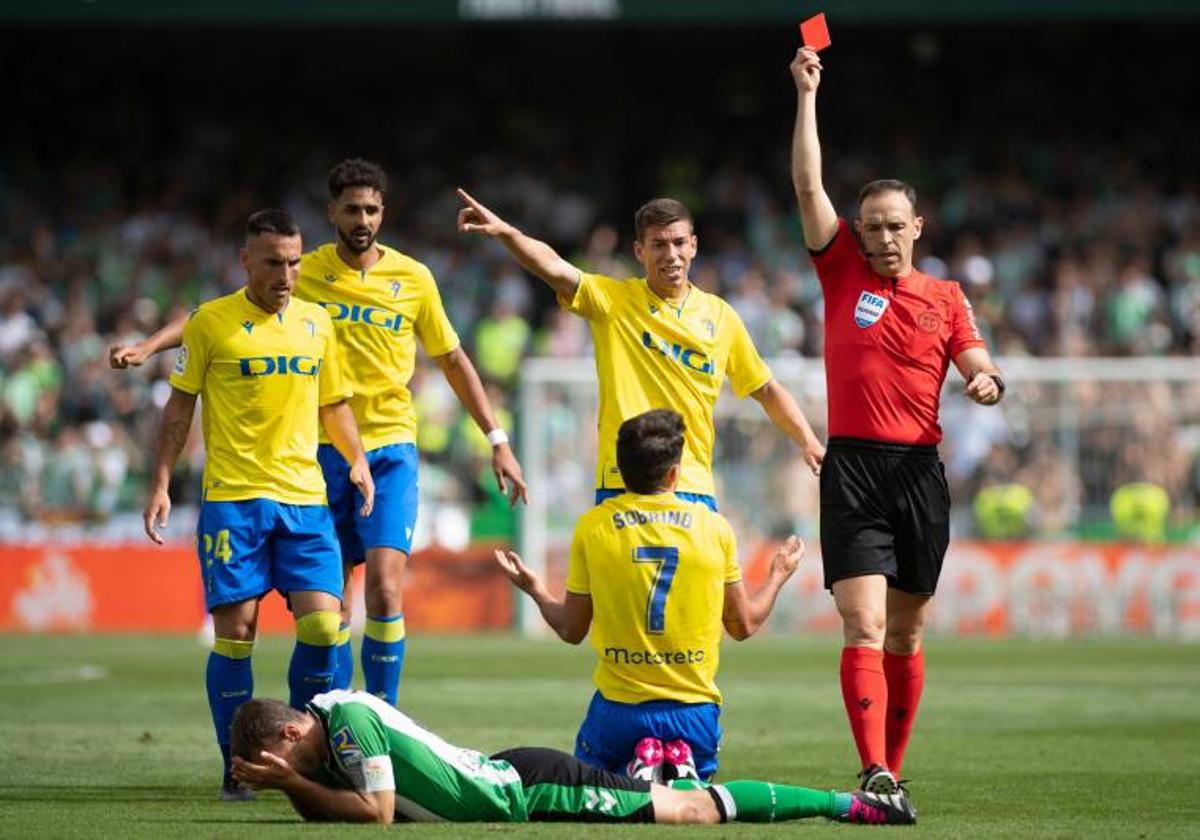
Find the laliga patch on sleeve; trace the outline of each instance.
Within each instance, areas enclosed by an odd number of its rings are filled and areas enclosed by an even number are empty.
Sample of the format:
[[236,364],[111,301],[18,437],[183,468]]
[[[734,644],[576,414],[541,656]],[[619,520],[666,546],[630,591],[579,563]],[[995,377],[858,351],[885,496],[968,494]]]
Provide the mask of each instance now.
[[181,345],[179,349],[173,371],[177,375],[181,376],[186,372],[188,360],[188,350],[186,345]]
[[365,758],[362,762],[363,782],[362,792],[369,793],[394,790],[395,788],[392,763],[390,757],[386,755]]
[[818,52],[831,45],[831,41],[825,15],[824,13],[819,13],[800,23],[800,31],[804,45]]

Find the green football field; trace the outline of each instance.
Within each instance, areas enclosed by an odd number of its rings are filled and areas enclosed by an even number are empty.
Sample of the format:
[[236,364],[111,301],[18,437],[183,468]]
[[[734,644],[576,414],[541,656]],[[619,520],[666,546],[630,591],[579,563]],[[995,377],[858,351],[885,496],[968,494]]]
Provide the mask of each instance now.
[[[934,639],[927,649],[929,680],[905,770],[921,818],[918,827],[885,829],[836,825],[820,820],[780,825],[733,825],[700,829],[712,837],[898,831],[933,837],[1196,837],[1200,827],[1200,647],[1139,641],[1062,643]],[[218,803],[219,764],[203,690],[204,649],[192,638],[0,636],[0,837],[274,837],[329,834],[330,826],[300,824],[281,795],[269,791],[252,803]],[[495,637],[411,639],[400,703],[407,712],[454,743],[490,751],[518,745],[545,745],[568,749],[589,696],[590,650],[556,643]],[[764,638],[726,646],[721,681],[726,694],[721,779],[758,778],[826,788],[851,786],[857,767],[837,688],[838,643],[831,639]],[[391,830],[449,837],[514,835],[627,837],[680,831],[669,827],[560,825],[398,826]],[[274,637],[259,641],[255,661],[258,694],[282,696],[289,641]],[[338,836],[376,834],[378,826],[338,827]]]

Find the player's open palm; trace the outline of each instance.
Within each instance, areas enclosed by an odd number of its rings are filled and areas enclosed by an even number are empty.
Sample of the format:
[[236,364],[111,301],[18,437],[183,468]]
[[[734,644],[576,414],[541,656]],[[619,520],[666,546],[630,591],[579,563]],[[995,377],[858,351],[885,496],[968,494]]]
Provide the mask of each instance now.
[[789,579],[796,570],[805,552],[805,543],[797,536],[791,535],[775,552],[771,560],[770,574],[780,577],[784,580]]
[[498,236],[509,227],[503,220],[461,188],[457,188],[457,194],[466,206],[459,211],[457,227],[460,232],[467,233],[480,233],[490,236]]
[[513,551],[504,552],[497,549],[494,553],[497,562],[505,572],[511,582],[518,588],[525,592],[530,593],[537,587],[539,580],[536,574],[526,567],[518,554]]
[[805,46],[797,50],[796,56],[789,66],[798,90],[806,92],[815,92],[820,84],[822,65],[816,51]]

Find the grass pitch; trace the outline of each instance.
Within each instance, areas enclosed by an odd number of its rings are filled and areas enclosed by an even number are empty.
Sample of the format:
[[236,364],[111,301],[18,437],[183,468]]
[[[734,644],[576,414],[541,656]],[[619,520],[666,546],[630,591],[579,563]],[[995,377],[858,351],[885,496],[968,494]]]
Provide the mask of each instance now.
[[[1200,775],[1200,646],[1149,642],[1003,642],[933,639],[927,649],[928,683],[905,769],[921,819],[915,829],[885,829],[931,837],[1194,837],[1200,825],[1200,797],[1192,781]],[[0,642],[0,837],[279,837],[377,834],[379,827],[303,825],[281,795],[269,791],[252,803],[218,803],[219,763],[203,689],[205,650],[191,638],[2,636]],[[520,745],[547,745],[569,750],[590,694],[591,650],[505,637],[437,639],[411,638],[400,701],[407,713],[457,744],[489,751]],[[726,694],[721,779],[756,778],[826,788],[852,786],[857,765],[837,686],[838,643],[832,639],[763,638],[726,646],[720,681]],[[561,825],[395,826],[394,831],[443,836],[634,837],[680,830],[645,826],[573,826]],[[284,697],[288,639],[261,639],[255,653],[256,694]],[[819,819],[775,826],[733,825],[700,829],[710,837],[840,834],[880,829],[834,825]]]

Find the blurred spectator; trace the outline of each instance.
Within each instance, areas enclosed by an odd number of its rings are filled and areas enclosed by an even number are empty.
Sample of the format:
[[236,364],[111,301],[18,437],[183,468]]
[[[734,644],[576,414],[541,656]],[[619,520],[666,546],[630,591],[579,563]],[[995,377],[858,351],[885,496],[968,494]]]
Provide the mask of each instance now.
[[[700,244],[692,280],[733,303],[764,355],[820,357],[824,316],[820,290],[803,246],[782,150],[791,127],[780,65],[761,59],[777,46],[765,30],[698,29],[676,43],[633,27],[614,42],[586,27],[554,34],[532,27],[418,38],[402,53],[364,56],[364,72],[428,78],[422,121],[382,119],[360,127],[301,112],[285,135],[248,101],[224,95],[274,58],[302,90],[327,85],[322,65],[299,60],[323,44],[321,33],[298,31],[261,54],[249,33],[205,32],[114,33],[115,47],[87,33],[25,31],[0,58],[17,112],[34,114],[0,139],[0,507],[27,520],[96,520],[137,513],[157,413],[166,400],[173,353],[117,375],[105,367],[106,346],[135,341],[178,313],[241,284],[233,236],[252,209],[282,202],[302,220],[310,247],[328,237],[321,177],[331,163],[357,150],[384,149],[397,176],[383,237],[427,263],[439,279],[448,313],[484,373],[513,400],[523,361],[531,352],[565,360],[593,352],[585,322],[569,316],[489,245],[455,235],[453,184],[462,183],[514,221],[549,235],[582,268],[617,277],[638,275],[628,240],[634,210],[655,195],[672,194],[694,207]],[[999,356],[1200,356],[1200,134],[1176,91],[1149,83],[1117,113],[1104,96],[1139,74],[1196,88],[1190,33],[1149,25],[1121,35],[1124,62],[1096,64],[1092,42],[1075,37],[1017,40],[995,29],[955,30],[954,44],[923,63],[894,60],[892,31],[855,30],[862,45],[845,90],[885,76],[926,104],[923,121],[903,119],[908,100],[879,101],[873,118],[889,126],[889,143],[863,143],[860,96],[829,99],[827,186],[847,216],[862,182],[884,174],[914,181],[928,222],[918,256],[921,269],[961,283]],[[965,501],[995,485],[1023,485],[1034,495],[1026,525],[1034,535],[1078,534],[1110,520],[1109,503],[1117,485],[1150,481],[1169,495],[1168,530],[1195,521],[1200,484],[1200,387],[1145,382],[1032,384],[1011,394],[1002,411],[977,415],[948,398],[944,452],[952,492]],[[489,482],[449,386],[422,360],[412,382],[426,472],[422,490],[437,504],[464,505]],[[571,499],[549,513],[567,521],[587,501],[594,404],[566,389],[547,396],[539,421],[546,435],[548,499]],[[737,486],[761,486],[798,522],[805,492],[788,495],[790,462],[739,419],[720,428],[718,454],[753,456],[756,474],[735,476]],[[661,100],[622,82],[630,61],[650,49],[707,95],[701,121],[664,122]],[[201,453],[196,432],[181,460],[172,491],[182,504],[197,498]],[[227,59],[202,74],[147,76],[146,64],[197,66],[216,50]],[[988,54],[997,79],[986,109],[977,109],[976,56]],[[466,526],[450,514],[425,527],[433,539],[460,540]],[[466,97],[452,58],[468,48],[480,64]],[[376,90],[340,90],[348,113],[378,107]],[[411,89],[385,93],[386,111],[413,104]],[[1089,66],[1089,86],[1058,73],[1059,65]],[[608,83],[567,85],[578,67]]]
[[1114,491],[1111,501],[1111,511],[1118,537],[1139,542],[1161,542],[1165,537],[1165,529],[1170,507],[1170,500],[1166,490],[1155,484],[1144,482],[1136,482],[1121,486]]
[[1031,534],[1034,508],[1034,496],[1028,487],[1020,483],[990,484],[976,494],[973,506],[979,536],[985,539],[998,540],[1009,540],[1027,537]]
[[505,294],[502,287],[497,292],[496,299],[488,315],[479,321],[474,334],[474,354],[481,376],[510,386],[515,382],[530,336],[529,322],[518,312],[518,303],[511,294]]

